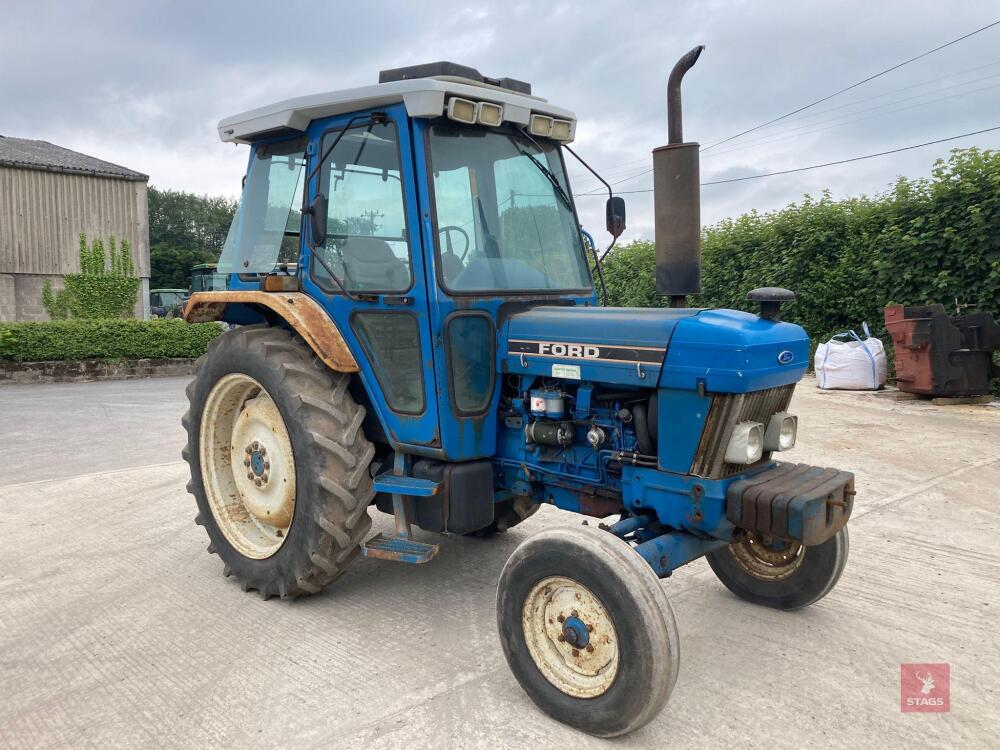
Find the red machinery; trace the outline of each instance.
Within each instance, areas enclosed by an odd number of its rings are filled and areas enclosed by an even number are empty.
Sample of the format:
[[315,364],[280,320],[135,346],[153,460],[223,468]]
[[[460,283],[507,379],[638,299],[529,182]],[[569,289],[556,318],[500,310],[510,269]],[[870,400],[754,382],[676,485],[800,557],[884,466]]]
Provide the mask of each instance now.
[[885,308],[885,323],[894,343],[897,384],[902,391],[937,397],[962,397],[989,394],[991,378],[1000,377],[1000,370],[992,361],[992,352],[1000,348],[1000,326],[986,312],[949,317],[940,303],[922,306],[890,306]]

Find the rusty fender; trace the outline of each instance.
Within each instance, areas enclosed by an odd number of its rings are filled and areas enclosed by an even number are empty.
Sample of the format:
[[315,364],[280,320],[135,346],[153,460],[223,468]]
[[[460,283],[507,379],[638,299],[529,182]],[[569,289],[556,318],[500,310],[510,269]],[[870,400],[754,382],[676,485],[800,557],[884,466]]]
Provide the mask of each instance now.
[[254,290],[195,292],[188,301],[183,312],[184,321],[192,323],[222,320],[228,304],[244,304],[260,308],[267,308],[282,318],[295,332],[299,334],[325,364],[333,370],[341,372],[358,372],[358,366],[335,323],[317,302],[301,292],[266,292]]

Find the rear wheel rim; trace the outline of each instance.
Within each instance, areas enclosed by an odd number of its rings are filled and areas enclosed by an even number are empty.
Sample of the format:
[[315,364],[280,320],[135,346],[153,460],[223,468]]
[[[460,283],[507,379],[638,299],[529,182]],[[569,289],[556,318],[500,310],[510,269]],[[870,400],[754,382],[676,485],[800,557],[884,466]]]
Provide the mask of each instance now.
[[779,581],[788,578],[796,573],[803,563],[805,555],[805,547],[798,543],[781,541],[764,534],[758,534],[754,532],[747,532],[743,537],[729,546],[729,552],[740,566],[752,577],[765,581]]
[[285,541],[293,519],[295,499],[295,462],[288,431],[275,402],[259,382],[242,373],[231,373],[220,379],[208,394],[202,413],[199,444],[202,478],[208,503],[217,527],[231,546],[243,556],[253,559],[265,559],[276,553]]
[[560,576],[551,576],[541,580],[532,588],[525,600],[522,612],[522,626],[529,654],[543,676],[560,691],[575,698],[593,698],[604,694],[612,685],[618,672],[620,657],[617,632],[608,611],[594,594],[579,582]]

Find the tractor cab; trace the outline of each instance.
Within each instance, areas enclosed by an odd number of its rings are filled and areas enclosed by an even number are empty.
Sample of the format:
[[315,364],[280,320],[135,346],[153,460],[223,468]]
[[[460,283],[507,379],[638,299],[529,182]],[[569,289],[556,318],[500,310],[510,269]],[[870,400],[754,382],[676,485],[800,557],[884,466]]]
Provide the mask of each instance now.
[[[496,447],[497,335],[509,315],[536,305],[594,305],[596,296],[560,146],[574,139],[575,115],[531,94],[531,85],[510,79],[487,79],[473,69],[442,63],[381,72],[379,85],[290,100],[222,120],[218,129],[222,140],[251,146],[242,200],[218,263],[218,271],[229,275],[228,289],[305,293],[334,322],[358,366],[375,425],[390,444],[451,461],[490,456]],[[225,320],[243,324],[261,319],[253,307],[233,305]],[[293,274],[281,268],[298,262]]]

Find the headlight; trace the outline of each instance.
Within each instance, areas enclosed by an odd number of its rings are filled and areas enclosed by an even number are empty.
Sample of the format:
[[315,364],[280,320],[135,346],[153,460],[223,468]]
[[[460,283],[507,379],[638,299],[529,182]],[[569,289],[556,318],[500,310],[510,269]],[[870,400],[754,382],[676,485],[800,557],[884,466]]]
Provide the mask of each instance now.
[[769,421],[764,437],[764,448],[769,451],[786,451],[795,445],[797,434],[797,417],[786,412],[780,412],[773,415]]
[[532,114],[529,123],[529,132],[533,135],[544,137],[549,137],[551,133],[553,124],[553,118],[539,114]]
[[571,140],[573,128],[571,121],[565,120],[561,120],[555,119],[552,124],[550,136],[554,139],[559,140]]
[[752,464],[759,460],[763,454],[764,442],[764,425],[754,422],[745,422],[737,425],[734,429],[725,454],[726,463],[743,464]]
[[501,125],[503,121],[503,106],[489,102],[480,102],[477,106],[477,119],[480,124],[487,126],[497,127]]
[[476,102],[456,97],[454,97],[449,100],[447,108],[447,116],[451,119],[467,124],[475,124],[477,113],[477,106]]

